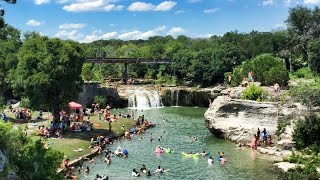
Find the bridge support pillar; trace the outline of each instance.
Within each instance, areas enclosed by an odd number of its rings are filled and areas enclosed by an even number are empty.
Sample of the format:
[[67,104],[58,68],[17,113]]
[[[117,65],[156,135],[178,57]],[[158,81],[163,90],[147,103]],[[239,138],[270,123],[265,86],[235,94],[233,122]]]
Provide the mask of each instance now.
[[123,76],[125,84],[127,83],[129,70],[128,65],[130,64],[126,63],[123,65],[125,65],[124,74],[124,78]]

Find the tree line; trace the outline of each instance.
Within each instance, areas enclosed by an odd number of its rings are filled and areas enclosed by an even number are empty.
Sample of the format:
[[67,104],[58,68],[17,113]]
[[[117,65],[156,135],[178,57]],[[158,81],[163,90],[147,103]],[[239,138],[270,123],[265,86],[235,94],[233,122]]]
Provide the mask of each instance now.
[[261,32],[253,31],[249,33],[241,33],[237,31],[228,32],[221,36],[213,36],[207,39],[193,39],[182,35],[175,38],[168,36],[162,37],[158,36],[143,40],[124,41],[120,40],[101,40],[86,44],[82,44],[72,41],[46,37],[34,32],[25,33],[22,40],[20,31],[7,24],[0,31],[0,93],[11,87],[15,96],[29,98],[31,108],[42,108],[50,110],[56,114],[69,101],[75,99],[80,91],[83,80],[100,80],[109,76],[116,77],[121,77],[125,67],[120,64],[114,65],[106,64],[96,65],[84,62],[86,57],[122,57],[167,58],[172,59],[171,65],[130,65],[130,77],[137,78],[168,79],[182,84],[187,80],[192,81],[194,85],[200,85],[204,87],[224,82],[227,74],[232,76],[232,85],[239,85],[240,81],[247,75],[249,71],[254,71],[257,79],[266,85],[276,82],[285,85],[288,78],[288,72],[293,72],[308,66],[315,74],[320,72],[320,9],[317,7],[310,9],[302,6],[298,6],[289,10],[289,15],[286,23],[288,29],[269,32]]

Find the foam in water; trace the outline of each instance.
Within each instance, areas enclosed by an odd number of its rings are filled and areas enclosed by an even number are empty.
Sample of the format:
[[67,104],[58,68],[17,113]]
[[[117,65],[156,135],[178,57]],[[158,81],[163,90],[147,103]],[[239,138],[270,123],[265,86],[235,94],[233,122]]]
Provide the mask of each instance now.
[[162,107],[163,106],[162,103],[161,98],[157,91],[151,90],[140,89],[136,89],[136,90],[129,91],[128,104],[129,108],[141,109],[152,108]]

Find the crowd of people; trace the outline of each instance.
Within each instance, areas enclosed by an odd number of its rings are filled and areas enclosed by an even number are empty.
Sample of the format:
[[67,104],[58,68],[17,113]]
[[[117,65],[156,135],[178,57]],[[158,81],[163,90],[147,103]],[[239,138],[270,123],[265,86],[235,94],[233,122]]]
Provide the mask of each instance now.
[[262,144],[260,144],[261,140],[263,144],[266,145],[271,145],[272,143],[271,134],[265,129],[267,128],[263,128],[262,134],[259,127],[257,130],[257,132],[252,139],[251,143],[250,145],[252,149],[257,149],[257,146]]

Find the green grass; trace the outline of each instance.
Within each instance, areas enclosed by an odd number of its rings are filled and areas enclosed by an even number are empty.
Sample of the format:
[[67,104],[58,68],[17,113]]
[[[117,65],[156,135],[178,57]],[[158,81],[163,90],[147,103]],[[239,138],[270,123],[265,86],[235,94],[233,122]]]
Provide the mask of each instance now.
[[[93,132],[67,132],[62,135],[62,139],[45,139],[39,136],[36,136],[34,132],[35,127],[29,126],[28,128],[28,123],[25,121],[15,120],[13,113],[6,113],[10,121],[14,123],[14,126],[19,127],[23,129],[27,128],[29,137],[34,140],[41,138],[45,144],[47,144],[49,147],[64,153],[65,156],[72,160],[91,152],[91,149],[89,149],[90,143],[90,139],[93,137],[110,135],[109,130],[108,132],[109,126],[109,122],[100,121],[97,114],[90,116],[90,121],[94,124],[94,128]],[[126,130],[134,127],[135,122],[131,119],[120,118],[117,122],[112,122],[112,134],[118,136],[124,134],[124,130],[121,129],[122,125],[124,125]],[[36,121],[38,125],[44,125],[48,127],[52,118]],[[39,114],[38,110],[32,113],[32,118],[35,119]],[[78,148],[82,148],[84,150],[80,152],[73,151]],[[50,114],[45,112],[44,117]],[[97,124],[102,126],[96,126]]]

